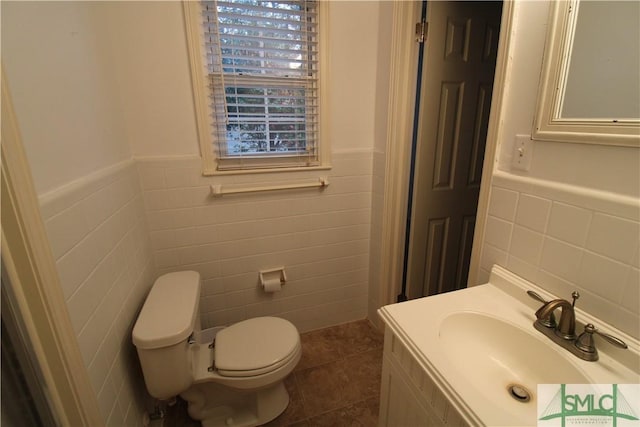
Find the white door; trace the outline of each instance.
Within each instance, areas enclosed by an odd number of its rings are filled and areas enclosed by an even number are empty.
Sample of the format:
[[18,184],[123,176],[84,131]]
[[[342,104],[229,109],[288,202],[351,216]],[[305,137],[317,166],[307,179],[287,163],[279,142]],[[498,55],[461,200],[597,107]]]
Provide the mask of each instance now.
[[407,295],[411,299],[466,287],[477,206],[489,115],[502,8],[502,2],[459,2],[427,1],[428,32],[425,47],[420,100],[412,224],[407,279]]

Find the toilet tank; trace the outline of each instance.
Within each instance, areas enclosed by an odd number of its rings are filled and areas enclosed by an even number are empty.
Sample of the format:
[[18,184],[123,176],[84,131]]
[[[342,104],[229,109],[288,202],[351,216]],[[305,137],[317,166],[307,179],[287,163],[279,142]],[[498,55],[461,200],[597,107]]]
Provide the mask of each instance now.
[[152,396],[158,399],[169,399],[188,389],[193,380],[188,339],[192,332],[199,327],[200,274],[194,271],[184,271],[165,274],[157,279],[147,297],[133,329],[132,340],[137,349],[147,389]]

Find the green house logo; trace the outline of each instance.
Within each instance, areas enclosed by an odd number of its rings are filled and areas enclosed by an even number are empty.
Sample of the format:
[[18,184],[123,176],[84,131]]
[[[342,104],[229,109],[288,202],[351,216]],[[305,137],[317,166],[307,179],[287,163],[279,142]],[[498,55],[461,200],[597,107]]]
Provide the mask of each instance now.
[[[586,384],[539,385],[538,390],[539,399],[538,410],[538,426],[568,426],[591,425],[620,427],[633,426],[640,426],[640,420],[636,413],[640,407],[640,385],[622,385],[627,388],[627,397],[617,384],[606,384],[600,385]],[[551,394],[554,396],[549,400],[543,399]]]

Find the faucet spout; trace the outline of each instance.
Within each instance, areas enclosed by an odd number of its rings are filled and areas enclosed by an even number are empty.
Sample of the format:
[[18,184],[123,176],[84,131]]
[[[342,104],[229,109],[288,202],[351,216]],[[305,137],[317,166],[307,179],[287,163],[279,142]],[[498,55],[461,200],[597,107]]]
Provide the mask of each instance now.
[[548,302],[539,309],[537,310],[535,314],[539,322],[549,318],[554,311],[558,308],[562,309],[560,320],[556,330],[556,333],[566,340],[575,339],[575,314],[573,304],[563,299],[557,299]]

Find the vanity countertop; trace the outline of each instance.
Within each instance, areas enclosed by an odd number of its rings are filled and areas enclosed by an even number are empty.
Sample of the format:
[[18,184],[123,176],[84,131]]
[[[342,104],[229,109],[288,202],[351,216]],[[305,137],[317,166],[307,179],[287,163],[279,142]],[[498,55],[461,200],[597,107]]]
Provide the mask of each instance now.
[[[498,266],[493,269],[489,283],[457,291],[385,306],[379,310],[380,316],[393,333],[406,347],[419,364],[429,375],[449,401],[470,425],[537,425],[538,404],[547,406],[546,395],[538,398],[538,384],[640,384],[640,345],[638,341],[576,308],[576,332],[580,333],[585,323],[593,323],[604,331],[620,337],[629,345],[629,350],[620,350],[597,338],[600,358],[597,362],[583,361],[557,345],[534,329],[535,311],[541,305],[526,295],[526,290],[533,290],[548,300],[557,298],[531,283]],[[510,395],[509,387],[514,384],[526,388],[530,395],[530,402],[522,402]]]

